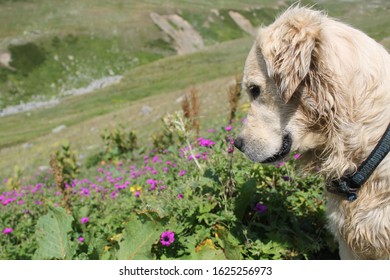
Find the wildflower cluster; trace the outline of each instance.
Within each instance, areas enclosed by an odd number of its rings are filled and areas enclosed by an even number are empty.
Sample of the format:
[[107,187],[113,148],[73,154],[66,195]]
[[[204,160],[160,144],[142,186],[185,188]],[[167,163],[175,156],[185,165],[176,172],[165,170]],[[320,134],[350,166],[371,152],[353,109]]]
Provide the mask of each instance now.
[[[0,231],[0,259],[57,258],[61,255],[44,255],[42,246],[49,246],[41,236],[41,232],[50,231],[51,219],[57,219],[65,234],[56,236],[68,236],[69,240],[58,240],[68,246],[73,259],[126,259],[130,258],[179,259],[206,259],[213,255],[221,259],[294,258],[305,258],[323,250],[328,244],[323,213],[323,201],[318,190],[311,186],[320,184],[318,177],[310,177],[300,181],[292,166],[300,155],[295,155],[288,161],[274,165],[263,166],[251,163],[239,153],[234,153],[233,144],[234,122],[227,126],[217,129],[211,129],[191,141],[173,145],[163,150],[152,150],[144,154],[136,161],[102,162],[84,174],[64,183],[64,190],[59,189],[51,171],[20,180],[20,186],[10,191],[2,187],[0,195]],[[64,195],[68,195],[69,208],[63,209],[61,203]],[[132,246],[136,242],[143,246]],[[317,244],[311,246],[301,244]]]

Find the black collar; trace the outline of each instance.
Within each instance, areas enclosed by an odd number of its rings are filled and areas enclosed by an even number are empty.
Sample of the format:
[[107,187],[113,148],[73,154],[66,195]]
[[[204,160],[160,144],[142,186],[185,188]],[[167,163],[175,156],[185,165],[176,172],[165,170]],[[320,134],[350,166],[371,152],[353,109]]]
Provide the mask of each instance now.
[[359,189],[368,179],[376,168],[386,156],[390,151],[390,123],[385,132],[380,140],[374,149],[370,154],[366,160],[362,163],[355,173],[350,175],[346,175],[337,180],[332,181],[327,187],[328,191],[344,196],[350,201],[354,201],[357,197],[356,193]]

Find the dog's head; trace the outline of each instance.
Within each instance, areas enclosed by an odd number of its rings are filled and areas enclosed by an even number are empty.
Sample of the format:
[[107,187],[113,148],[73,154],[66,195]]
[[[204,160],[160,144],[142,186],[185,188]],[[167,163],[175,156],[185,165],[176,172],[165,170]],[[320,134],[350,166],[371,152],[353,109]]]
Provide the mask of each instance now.
[[302,152],[316,148],[323,143],[324,131],[326,126],[323,120],[330,118],[335,106],[333,97],[335,89],[326,66],[321,58],[321,21],[326,16],[319,12],[304,8],[291,8],[284,13],[270,26],[260,29],[255,42],[246,60],[243,81],[243,87],[248,93],[250,100],[250,108],[242,130],[235,140],[235,146],[247,155],[251,160],[262,163],[280,161],[293,150],[298,150]]

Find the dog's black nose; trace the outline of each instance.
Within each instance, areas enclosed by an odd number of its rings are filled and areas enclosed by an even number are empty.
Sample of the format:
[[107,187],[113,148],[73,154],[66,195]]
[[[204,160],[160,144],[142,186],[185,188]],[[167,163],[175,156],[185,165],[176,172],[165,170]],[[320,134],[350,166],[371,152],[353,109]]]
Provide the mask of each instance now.
[[234,146],[241,151],[242,151],[243,145],[243,139],[241,137],[237,137],[234,141]]

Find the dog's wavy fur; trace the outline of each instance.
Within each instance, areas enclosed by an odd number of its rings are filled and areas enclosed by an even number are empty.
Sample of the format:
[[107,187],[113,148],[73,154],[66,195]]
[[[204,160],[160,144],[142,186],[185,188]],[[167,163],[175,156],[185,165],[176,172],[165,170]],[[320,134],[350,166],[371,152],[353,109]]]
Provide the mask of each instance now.
[[[384,48],[362,32],[327,16],[325,13],[302,7],[294,6],[285,11],[269,26],[260,28],[256,39],[246,61],[244,72],[243,84],[249,93],[251,104],[247,119],[239,136],[242,145],[240,149],[252,160],[261,162],[276,152],[282,144],[283,134],[290,133],[292,140],[292,149],[301,152],[309,165],[318,169],[328,182],[354,172],[374,148],[386,129],[390,121],[390,56]],[[359,191],[357,201],[349,202],[339,195],[328,193],[327,213],[329,220],[329,227],[339,243],[341,259],[390,259],[390,156],[387,156]],[[260,87],[259,97],[251,93],[252,86]]]

